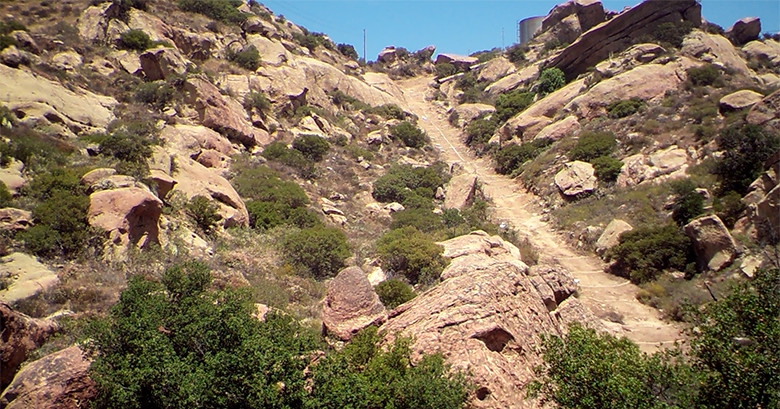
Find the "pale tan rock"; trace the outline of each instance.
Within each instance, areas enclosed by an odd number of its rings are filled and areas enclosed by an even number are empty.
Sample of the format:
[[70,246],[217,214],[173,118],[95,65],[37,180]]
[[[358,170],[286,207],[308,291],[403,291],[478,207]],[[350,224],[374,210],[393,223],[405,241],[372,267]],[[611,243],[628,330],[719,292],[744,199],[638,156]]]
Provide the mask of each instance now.
[[5,302],[0,302],[0,321],[2,328],[2,343],[0,343],[0,390],[4,389],[11,382],[19,367],[27,358],[28,354],[39,347],[52,335],[60,330],[60,326],[56,321],[48,319],[35,319],[13,309]]
[[90,195],[90,206],[87,214],[87,218],[90,225],[105,230],[109,239],[107,245],[111,251],[109,256],[117,255],[123,252],[130,246],[141,248],[154,243],[159,243],[159,228],[158,224],[162,209],[163,203],[147,189],[136,187],[125,187],[116,189],[96,191]]
[[397,59],[397,50],[393,47],[387,47],[382,50],[378,53],[377,61],[382,63],[389,64],[395,62]]
[[725,37],[718,35],[706,33],[696,30],[684,38],[682,50],[682,55],[688,55],[703,61],[721,65],[735,71],[739,74],[749,76],[754,74],[752,70],[748,67],[746,62],[742,59],[737,50]]
[[40,292],[48,290],[54,287],[59,282],[59,278],[57,274],[41,263],[33,256],[22,253],[12,253],[0,259],[0,276],[11,279],[11,283],[4,289],[0,291],[0,301],[11,303],[31,297]]
[[32,37],[27,31],[23,30],[17,30],[7,34],[15,40],[18,46],[31,52],[37,54],[41,51],[38,45]]
[[619,219],[613,219],[607,226],[603,232],[599,237],[595,244],[595,250],[597,254],[602,255],[609,249],[620,243],[619,242],[619,238],[622,233],[633,230],[633,227],[628,223]]
[[502,56],[499,56],[485,63],[485,65],[480,68],[477,78],[478,82],[485,82],[492,83],[504,77],[517,71],[517,68],[509,60]]
[[116,175],[117,171],[112,168],[97,168],[86,173],[81,177],[80,182],[83,186],[90,186],[97,182],[97,181],[106,177]]
[[759,17],[746,17],[739,20],[725,31],[724,35],[728,38],[735,44],[743,44],[757,39],[761,33],[761,23]]
[[747,122],[757,125],[763,125],[775,120],[780,119],[780,90],[774,92],[752,107],[748,113],[747,118]]
[[18,190],[28,183],[22,172],[24,168],[24,164],[22,162],[14,160],[10,165],[4,168],[0,168],[0,182],[4,183],[12,195],[17,194]]
[[596,188],[597,180],[594,174],[594,168],[590,163],[579,161],[575,161],[564,164],[564,168],[555,175],[554,181],[559,190],[566,196],[575,196],[583,193],[587,193],[592,191]]
[[757,225],[759,238],[775,240],[780,230],[780,184],[768,192],[764,198],[756,205],[754,220],[754,225]]
[[435,64],[448,63],[461,68],[467,68],[474,64],[478,63],[478,59],[474,57],[453,54],[443,53],[439,53],[435,61]]
[[362,269],[358,267],[348,267],[340,272],[329,284],[322,311],[323,332],[330,334],[342,340],[347,341],[359,331],[371,325],[380,325],[387,320],[387,312],[376,294]]
[[219,41],[214,33],[206,32],[207,33],[194,32],[181,28],[173,27],[171,30],[172,39],[177,48],[190,59],[197,60],[205,60],[212,57],[216,50]]
[[111,3],[103,3],[89,7],[83,12],[77,21],[76,27],[81,37],[90,42],[100,42],[105,41],[105,33],[108,26],[109,19],[113,17],[118,17],[118,7]]
[[478,117],[484,115],[495,112],[495,107],[486,104],[476,103],[468,103],[466,104],[461,104],[454,108],[454,112],[456,112],[458,116],[457,126],[463,127]]
[[187,157],[176,156],[177,170],[171,175],[177,183],[173,189],[174,192],[181,192],[188,199],[201,195],[212,198],[219,207],[219,213],[222,217],[221,223],[223,227],[248,226],[249,218],[244,202],[230,183],[216,170],[208,168]]
[[12,382],[0,397],[0,405],[7,409],[45,408],[60,409],[74,409],[83,407],[84,403],[89,402],[97,395],[97,387],[88,374],[91,361],[85,358],[82,349],[76,345],[46,356],[27,365],[18,373]]
[[687,162],[689,158],[686,150],[679,148],[675,144],[664,149],[654,152],[648,156],[643,154],[636,154],[624,159],[624,164],[616,182],[617,186],[623,187],[628,186],[632,186],[656,180],[663,180],[684,177],[688,166]]
[[649,43],[644,43],[632,46],[618,56],[603,61],[596,65],[595,72],[604,77],[609,78],[634,68],[639,65],[648,63],[658,58],[666,53],[665,49],[657,44]]
[[67,51],[56,54],[52,57],[51,61],[53,66],[58,69],[64,71],[71,71],[78,67],[82,65],[83,59],[80,54],[74,51]]
[[132,75],[141,75],[143,71],[138,54],[134,51],[122,50],[117,50],[108,55],[120,67],[125,71]]
[[139,58],[140,64],[147,79],[151,81],[164,80],[173,74],[182,75],[186,73],[187,67],[191,63],[184,58],[175,48],[162,47],[158,47],[142,53]]
[[445,187],[445,198],[443,207],[447,209],[462,209],[464,208],[473,201],[478,183],[478,177],[474,174],[462,174],[452,177]]
[[721,112],[736,111],[748,108],[763,100],[764,96],[763,95],[751,90],[740,90],[722,97],[719,102]]
[[107,190],[131,187],[141,187],[134,177],[125,175],[109,175],[97,180],[88,187],[87,191],[90,193],[103,190]]
[[229,169],[231,162],[231,158],[215,150],[207,149],[203,149],[200,153],[197,158],[197,162],[208,168],[223,169]]
[[504,125],[496,131],[496,134],[501,136],[501,141],[509,141],[516,138],[522,141],[526,141],[534,139],[538,132],[553,122],[552,120],[560,111],[577,97],[586,87],[584,80],[577,80],[569,84],[537,101],[525,110],[512,118]]
[[540,130],[536,135],[534,139],[550,138],[554,141],[560,140],[567,136],[571,136],[579,132],[581,128],[580,124],[576,117],[577,116],[570,115],[565,118],[549,125]]
[[503,93],[513,90],[525,84],[529,84],[533,82],[538,78],[539,72],[539,66],[537,63],[524,68],[521,70],[508,75],[502,78],[486,87],[485,92],[492,96],[496,96]]
[[293,56],[280,42],[272,40],[262,35],[247,35],[247,43],[254,46],[259,51],[261,60],[264,64],[279,65],[289,60]]
[[697,257],[697,262],[701,268],[714,271],[719,271],[731,264],[738,254],[738,250],[737,245],[730,233],[718,216],[714,215],[710,215],[697,218],[685,225],[684,230],[687,236],[692,240],[694,249]]
[[780,42],[769,39],[761,41],[757,40],[755,41],[751,41],[742,47],[742,51],[746,53],[748,57],[771,62],[772,65],[776,66],[780,66]]
[[261,18],[256,16],[252,16],[245,21],[242,25],[242,27],[248,36],[249,35],[258,34],[268,38],[272,38],[276,36],[278,31],[276,27],[272,23]]
[[15,45],[11,45],[0,51],[0,63],[1,63],[7,66],[15,68],[29,63],[29,59],[22,50],[19,50]]
[[165,41],[173,38],[172,30],[170,26],[164,22],[161,18],[149,13],[132,7],[127,13],[127,23],[129,28],[143,31],[145,33],[154,41]]
[[32,212],[25,210],[10,207],[6,208],[0,209],[0,230],[7,231],[24,231],[30,228],[33,224]]

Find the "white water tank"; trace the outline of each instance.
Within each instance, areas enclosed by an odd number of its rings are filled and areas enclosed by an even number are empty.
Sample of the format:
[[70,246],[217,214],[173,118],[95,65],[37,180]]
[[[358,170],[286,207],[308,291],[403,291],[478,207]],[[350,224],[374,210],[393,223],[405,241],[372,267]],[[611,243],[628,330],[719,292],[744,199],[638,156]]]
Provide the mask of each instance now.
[[546,16],[538,16],[536,17],[531,17],[521,20],[518,24],[518,40],[519,44],[525,44],[529,42],[533,38],[536,33],[542,26],[542,22]]

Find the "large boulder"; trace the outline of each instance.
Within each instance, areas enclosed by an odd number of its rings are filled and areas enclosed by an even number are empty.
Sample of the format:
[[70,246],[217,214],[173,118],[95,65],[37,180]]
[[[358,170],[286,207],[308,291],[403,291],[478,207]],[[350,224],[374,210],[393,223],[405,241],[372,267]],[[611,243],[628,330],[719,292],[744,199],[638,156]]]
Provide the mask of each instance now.
[[475,57],[465,56],[453,54],[442,53],[438,55],[435,61],[435,65],[436,64],[448,63],[453,65],[460,70],[467,69],[472,65],[476,64],[479,60]]
[[590,163],[579,161],[565,163],[564,168],[555,175],[554,180],[556,185],[563,195],[573,197],[584,193],[588,193],[594,190],[597,184],[597,180],[593,166]]
[[462,209],[472,202],[477,189],[478,181],[476,174],[463,174],[452,177],[445,187],[445,198],[443,207],[447,209]]
[[144,52],[139,57],[141,66],[147,79],[151,81],[164,80],[172,74],[182,75],[186,73],[189,62],[174,48],[162,47],[158,47]]
[[549,125],[540,130],[536,135],[534,139],[548,138],[554,141],[560,140],[567,136],[571,136],[578,132],[581,129],[581,125],[575,115],[570,115],[565,118]]
[[6,167],[0,169],[0,182],[4,184],[12,195],[16,195],[19,189],[26,185],[28,181],[25,177],[24,166],[24,162],[14,160]]
[[763,125],[780,120],[780,90],[774,92],[752,107],[748,113],[747,117],[747,121],[752,124],[759,125]]
[[663,180],[684,177],[688,166],[688,162],[689,158],[686,150],[674,145],[672,145],[664,149],[654,152],[650,155],[636,154],[628,157],[623,160],[624,164],[616,182],[619,187],[633,186],[655,180]]
[[52,335],[61,329],[59,324],[49,319],[35,319],[12,309],[9,304],[0,301],[0,324],[2,339],[0,346],[0,390],[4,389],[12,380],[19,366],[27,359],[28,353],[38,348]]
[[30,255],[22,253],[12,253],[0,259],[0,279],[11,281],[6,287],[0,291],[0,301],[12,303],[34,296],[40,292],[49,290],[59,283],[59,275],[40,262],[34,257]]
[[454,112],[457,113],[458,122],[457,126],[464,126],[480,116],[495,112],[495,107],[486,104],[476,103],[468,103],[466,104],[461,104],[454,108]]
[[692,240],[699,267],[705,270],[719,271],[731,264],[738,254],[737,244],[719,217],[715,215],[710,215],[695,219],[685,225],[684,230],[687,236]]
[[397,336],[411,336],[413,359],[423,353],[441,353],[454,368],[467,372],[475,387],[470,398],[470,408],[518,408],[537,407],[538,403],[524,400],[523,386],[534,378],[532,367],[543,363],[540,353],[542,335],[563,335],[569,323],[581,322],[587,325],[596,321],[574,295],[577,286],[566,272],[550,268],[531,270],[502,246],[498,239],[477,233],[443,242],[445,252],[452,260],[442,275],[444,281],[394,310],[393,315],[380,329],[387,344]]
[[350,340],[357,332],[371,325],[380,325],[387,320],[387,312],[362,269],[353,266],[343,270],[330,282],[323,305],[322,320],[324,333],[331,334],[340,339],[346,341]]
[[738,51],[725,37],[696,30],[691,33],[684,39],[682,49],[682,54],[725,67],[739,74],[749,76],[754,73],[748,66],[744,59],[740,55]]
[[619,244],[619,238],[622,233],[633,230],[633,227],[628,223],[619,219],[613,219],[607,226],[599,237],[595,244],[595,250],[597,254],[602,255],[610,248],[618,244]]
[[120,188],[96,191],[90,195],[90,205],[87,216],[90,225],[106,230],[109,239],[107,245],[115,247],[115,251],[122,252],[132,245],[140,248],[145,247],[153,243],[159,243],[159,221],[163,205],[161,201],[147,189],[136,187],[124,187]]
[[32,212],[25,210],[10,207],[6,208],[0,209],[0,230],[16,232],[26,230],[33,225],[33,221]]
[[561,69],[566,75],[567,79],[572,79],[585,72],[589,67],[593,67],[613,54],[619,53],[632,45],[633,40],[645,34],[652,34],[656,27],[663,23],[670,22],[679,23],[683,21],[689,21],[698,27],[701,23],[701,7],[696,0],[651,0],[645,1],[584,33],[568,47],[551,59],[549,66]]
[[579,28],[584,32],[606,20],[606,14],[600,1],[596,0],[571,0],[555,6],[545,18],[542,22],[542,30],[546,31],[554,27],[566,18],[572,15],[576,17]]
[[504,77],[517,71],[516,66],[503,56],[499,56],[487,62],[479,71],[477,78],[478,82],[483,82],[492,83],[499,79]]
[[72,346],[58,352],[48,355],[25,366],[16,376],[12,382],[0,397],[0,406],[9,409],[43,408],[58,409],[73,409],[82,408],[97,395],[97,389],[95,383],[89,377],[90,360],[86,359],[80,347]]
[[742,47],[742,51],[746,53],[748,57],[769,62],[775,67],[780,66],[780,42],[769,39],[762,41],[752,41]]
[[269,64],[275,66],[281,65],[293,57],[290,53],[281,42],[273,40],[261,35],[247,35],[247,43],[255,47],[260,54],[260,59],[263,64]]
[[740,90],[722,97],[719,102],[720,112],[727,112],[736,111],[748,108],[763,100],[764,96],[761,94],[751,90]]
[[539,75],[539,63],[537,63],[524,68],[521,70],[508,75],[494,82],[485,88],[485,92],[494,97],[512,90],[516,89],[522,85],[529,84],[537,79]]
[[780,184],[768,192],[764,198],[755,205],[754,223],[757,227],[757,234],[760,239],[777,240],[778,232],[780,232]]
[[736,45],[741,45],[758,38],[761,32],[761,23],[759,17],[746,17],[739,20],[726,30],[724,35]]

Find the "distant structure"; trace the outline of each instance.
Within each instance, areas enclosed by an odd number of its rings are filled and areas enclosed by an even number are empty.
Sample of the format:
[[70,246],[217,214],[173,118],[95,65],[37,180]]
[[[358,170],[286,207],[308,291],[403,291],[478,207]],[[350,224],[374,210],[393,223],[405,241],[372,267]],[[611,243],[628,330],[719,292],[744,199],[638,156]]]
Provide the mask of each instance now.
[[535,34],[541,27],[545,16],[539,16],[535,17],[531,17],[521,20],[518,24],[518,44],[525,44],[529,42],[533,38]]

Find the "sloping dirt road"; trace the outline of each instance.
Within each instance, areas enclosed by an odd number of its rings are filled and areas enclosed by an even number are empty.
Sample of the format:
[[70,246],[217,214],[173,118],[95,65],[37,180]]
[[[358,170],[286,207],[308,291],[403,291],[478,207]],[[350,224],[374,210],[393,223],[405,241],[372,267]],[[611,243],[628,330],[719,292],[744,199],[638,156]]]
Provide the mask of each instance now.
[[448,163],[460,163],[467,172],[476,174],[484,192],[492,201],[494,217],[507,223],[521,234],[526,236],[537,249],[540,263],[559,265],[565,268],[579,281],[580,299],[604,324],[612,333],[625,336],[637,343],[643,351],[652,352],[662,345],[669,346],[683,337],[680,333],[682,327],[662,320],[658,311],[637,301],[635,297],[638,287],[624,279],[605,273],[602,261],[594,256],[580,254],[570,247],[549,224],[542,220],[537,197],[523,189],[518,182],[495,172],[489,159],[475,157],[461,140],[461,132],[449,124],[444,109],[426,100],[425,96],[433,77],[419,77],[410,80],[398,81],[397,85],[402,89],[408,108],[420,118],[419,125],[431,138],[433,144],[440,150],[441,158]]

